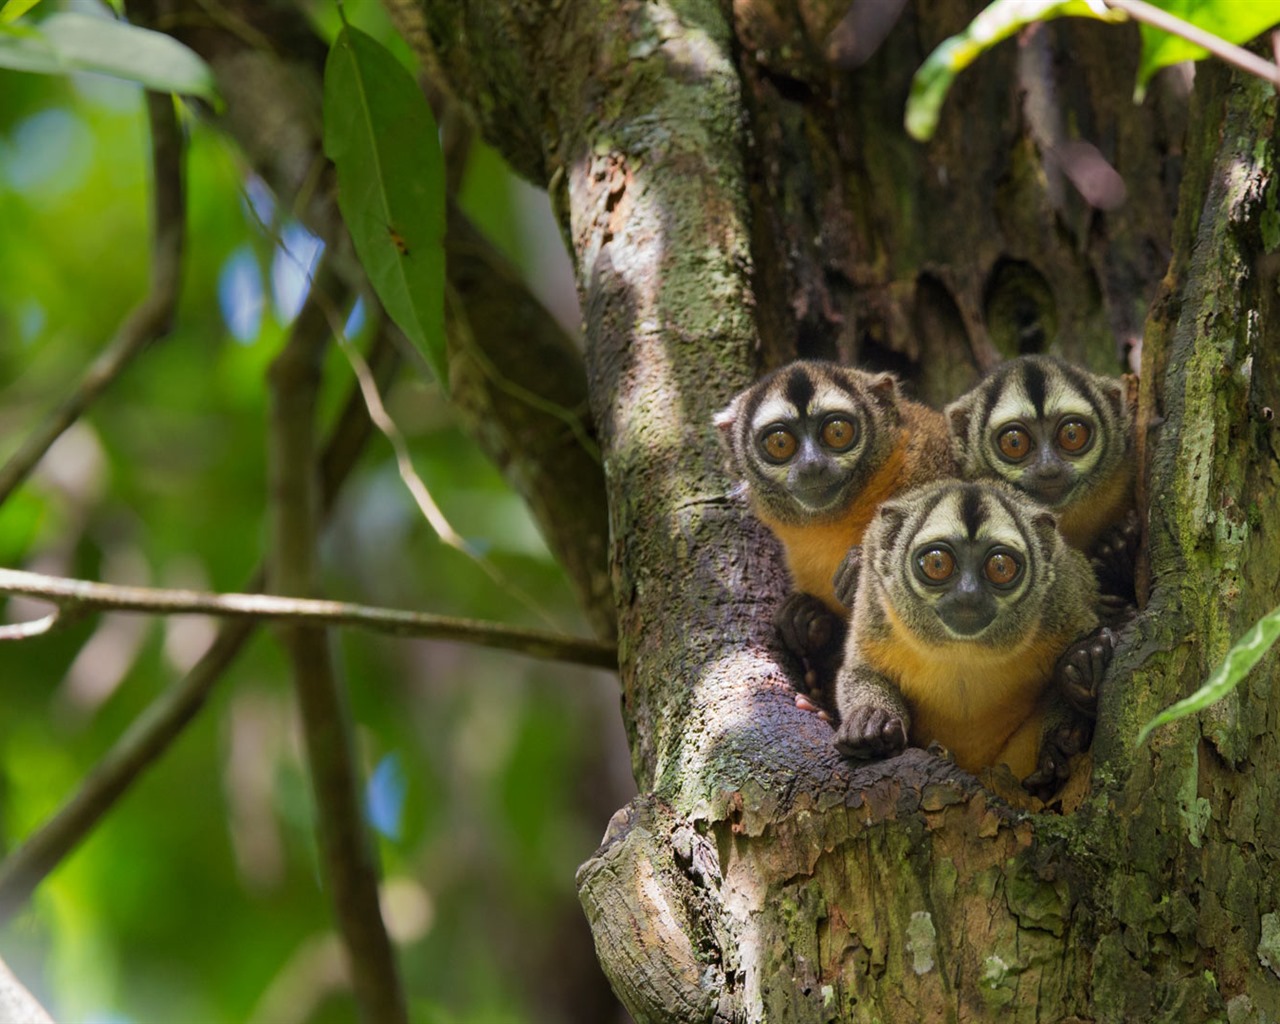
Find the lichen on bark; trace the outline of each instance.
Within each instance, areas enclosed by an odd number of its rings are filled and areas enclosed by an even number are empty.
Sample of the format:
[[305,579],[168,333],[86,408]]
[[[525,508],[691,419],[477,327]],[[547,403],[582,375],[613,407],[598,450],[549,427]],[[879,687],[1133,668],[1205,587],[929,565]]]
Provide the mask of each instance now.
[[[896,115],[911,69],[965,12],[919,0],[862,70],[833,65],[829,43],[847,3],[625,1],[617,4],[513,4],[480,16],[461,2],[431,3],[427,18],[442,66],[497,143],[557,196],[586,314],[589,388],[606,470],[625,715],[643,797],[621,814],[577,879],[605,968],[636,1021],[988,1020],[996,1010],[1011,1021],[1258,1020],[1280,1018],[1280,986],[1258,950],[1272,950],[1279,893],[1277,698],[1270,659],[1225,707],[1133,745],[1139,723],[1191,688],[1277,592],[1277,444],[1264,412],[1280,403],[1272,95],[1218,72],[1201,73],[1185,145],[1173,86],[1140,109],[1129,104],[1135,39],[1102,26],[1044,25],[1025,60],[1009,45],[959,81],[935,144],[918,148],[901,137]],[[834,756],[826,725],[796,711],[767,620],[784,588],[775,545],[735,498],[720,466],[709,415],[764,365],[805,351],[899,368],[935,403],[1000,355],[1042,347],[1114,372],[1154,299],[1142,351],[1143,497],[1150,507],[1149,606],[1126,633],[1102,699],[1091,777],[1081,780],[1074,815],[1025,814],[944,760],[919,750],[855,770]],[[1127,203],[1104,213],[1054,176],[1055,147],[1084,132],[1129,184]],[[510,54],[562,60],[532,86]],[[466,17],[469,35],[443,36]]]

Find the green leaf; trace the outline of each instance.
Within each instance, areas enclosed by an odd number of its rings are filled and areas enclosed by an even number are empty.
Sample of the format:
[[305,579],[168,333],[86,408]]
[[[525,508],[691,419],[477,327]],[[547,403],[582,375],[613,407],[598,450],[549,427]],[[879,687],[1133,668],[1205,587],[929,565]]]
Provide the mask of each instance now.
[[52,15],[37,25],[0,25],[0,67],[47,74],[64,74],[74,72],[97,72],[133,81],[153,90],[199,96],[216,102],[216,94],[210,69],[196,53],[168,35],[117,21],[71,12]]
[[0,9],[0,24],[11,23],[29,11],[38,4],[41,0],[7,0]]
[[1156,727],[1198,712],[1228,694],[1269,650],[1280,636],[1280,606],[1259,620],[1230,650],[1223,661],[1199,690],[1159,713],[1141,729],[1137,741],[1140,745]]
[[[1155,6],[1229,42],[1237,44],[1246,42],[1280,21],[1280,0],[1235,0],[1229,3],[1222,0],[1160,0]],[[1188,60],[1199,60],[1209,55],[1207,50],[1180,37],[1143,23],[1141,27],[1143,47],[1138,76],[1138,99],[1140,99],[1151,76],[1162,67]]]
[[936,128],[942,104],[956,76],[984,52],[1030,23],[1065,16],[1079,16],[1114,22],[1124,20],[1125,14],[1082,0],[996,0],[975,17],[964,31],[943,41],[928,57],[914,76],[906,109],[905,124],[909,134],[920,142],[931,138]]
[[443,388],[447,386],[444,322],[444,166],[435,120],[418,84],[393,55],[370,36],[348,25],[336,37],[326,63],[324,91],[324,148],[337,169],[340,207],[361,261],[387,313],[423,353]]

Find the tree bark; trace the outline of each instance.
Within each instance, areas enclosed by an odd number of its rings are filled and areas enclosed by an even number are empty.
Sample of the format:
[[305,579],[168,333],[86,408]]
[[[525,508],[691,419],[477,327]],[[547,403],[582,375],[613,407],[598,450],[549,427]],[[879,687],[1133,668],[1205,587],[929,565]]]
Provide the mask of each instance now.
[[[636,1021],[1011,1020],[1023,1021],[1272,1020],[1280,1016],[1279,699],[1270,656],[1228,701],[1135,747],[1139,723],[1200,683],[1231,641],[1274,602],[1280,568],[1277,448],[1270,413],[1280,399],[1273,96],[1266,87],[1202,67],[1188,118],[1175,74],[1134,107],[1135,31],[1067,21],[1045,25],[994,51],[959,80],[934,143],[911,144],[899,126],[908,80],[926,53],[974,12],[918,0],[858,69],[856,4],[677,0],[650,3],[474,5],[445,0],[416,8],[420,44],[513,164],[553,192],[574,257],[586,317],[590,392],[606,467],[626,718],[642,797],[614,816],[599,852],[579,870],[579,889],[605,970]],[[952,397],[999,357],[1049,350],[1113,373],[1141,336],[1144,497],[1150,504],[1149,605],[1123,639],[1104,693],[1091,770],[1074,779],[1065,814],[1019,812],[950,763],[920,751],[854,770],[834,755],[827,725],[797,711],[767,623],[784,585],[775,545],[734,498],[719,465],[709,416],[762,367],[799,354],[834,355],[900,370],[935,404]],[[1077,143],[1090,142],[1128,187],[1124,199],[1081,178]]]

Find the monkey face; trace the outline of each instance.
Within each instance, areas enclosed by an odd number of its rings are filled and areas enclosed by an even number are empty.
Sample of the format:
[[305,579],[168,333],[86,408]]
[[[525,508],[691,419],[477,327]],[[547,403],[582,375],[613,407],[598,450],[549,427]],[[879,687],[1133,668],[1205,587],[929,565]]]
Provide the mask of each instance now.
[[947,630],[958,637],[973,637],[981,634],[997,616],[999,600],[1011,593],[1025,572],[1026,554],[1002,544],[975,543],[961,537],[945,537],[923,543],[911,556],[914,580],[923,587],[922,592]]
[[799,361],[782,368],[738,396],[716,419],[738,470],[745,478],[753,499],[774,517],[785,522],[807,522],[837,516],[850,502],[898,441],[897,382],[890,374],[875,375],[819,361]]
[[1053,517],[1023,495],[1002,486],[946,481],[913,490],[886,503],[864,543],[877,565],[886,604],[891,614],[925,645],[940,645],[960,641],[992,646],[1016,646],[1020,633],[1037,625],[1039,610],[1053,578],[1052,554],[1058,542]]
[[1050,509],[1060,511],[1084,499],[1126,456],[1131,430],[1120,381],[1093,374],[1052,357],[1036,356],[1015,360],[1001,367],[968,394],[948,407],[947,413],[958,458],[968,477],[997,477],[1022,490]]

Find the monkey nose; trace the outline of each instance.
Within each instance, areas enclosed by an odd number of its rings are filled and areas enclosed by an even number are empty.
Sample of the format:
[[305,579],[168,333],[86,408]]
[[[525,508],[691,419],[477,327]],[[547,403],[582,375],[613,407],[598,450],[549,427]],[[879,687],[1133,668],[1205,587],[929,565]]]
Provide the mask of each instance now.
[[1031,468],[1032,475],[1036,478],[1047,482],[1061,478],[1066,475],[1066,467],[1061,459],[1053,452],[1044,447],[1039,452],[1035,461]]
[[996,612],[995,603],[979,590],[958,587],[954,591],[940,600],[937,606],[937,613],[947,627],[954,633],[965,636],[972,636],[981,632],[994,619]]
[[1036,499],[1051,506],[1055,505],[1065,497],[1072,484],[1072,476],[1061,460],[1054,456],[1047,456],[1037,460],[1026,477],[1026,488]]

